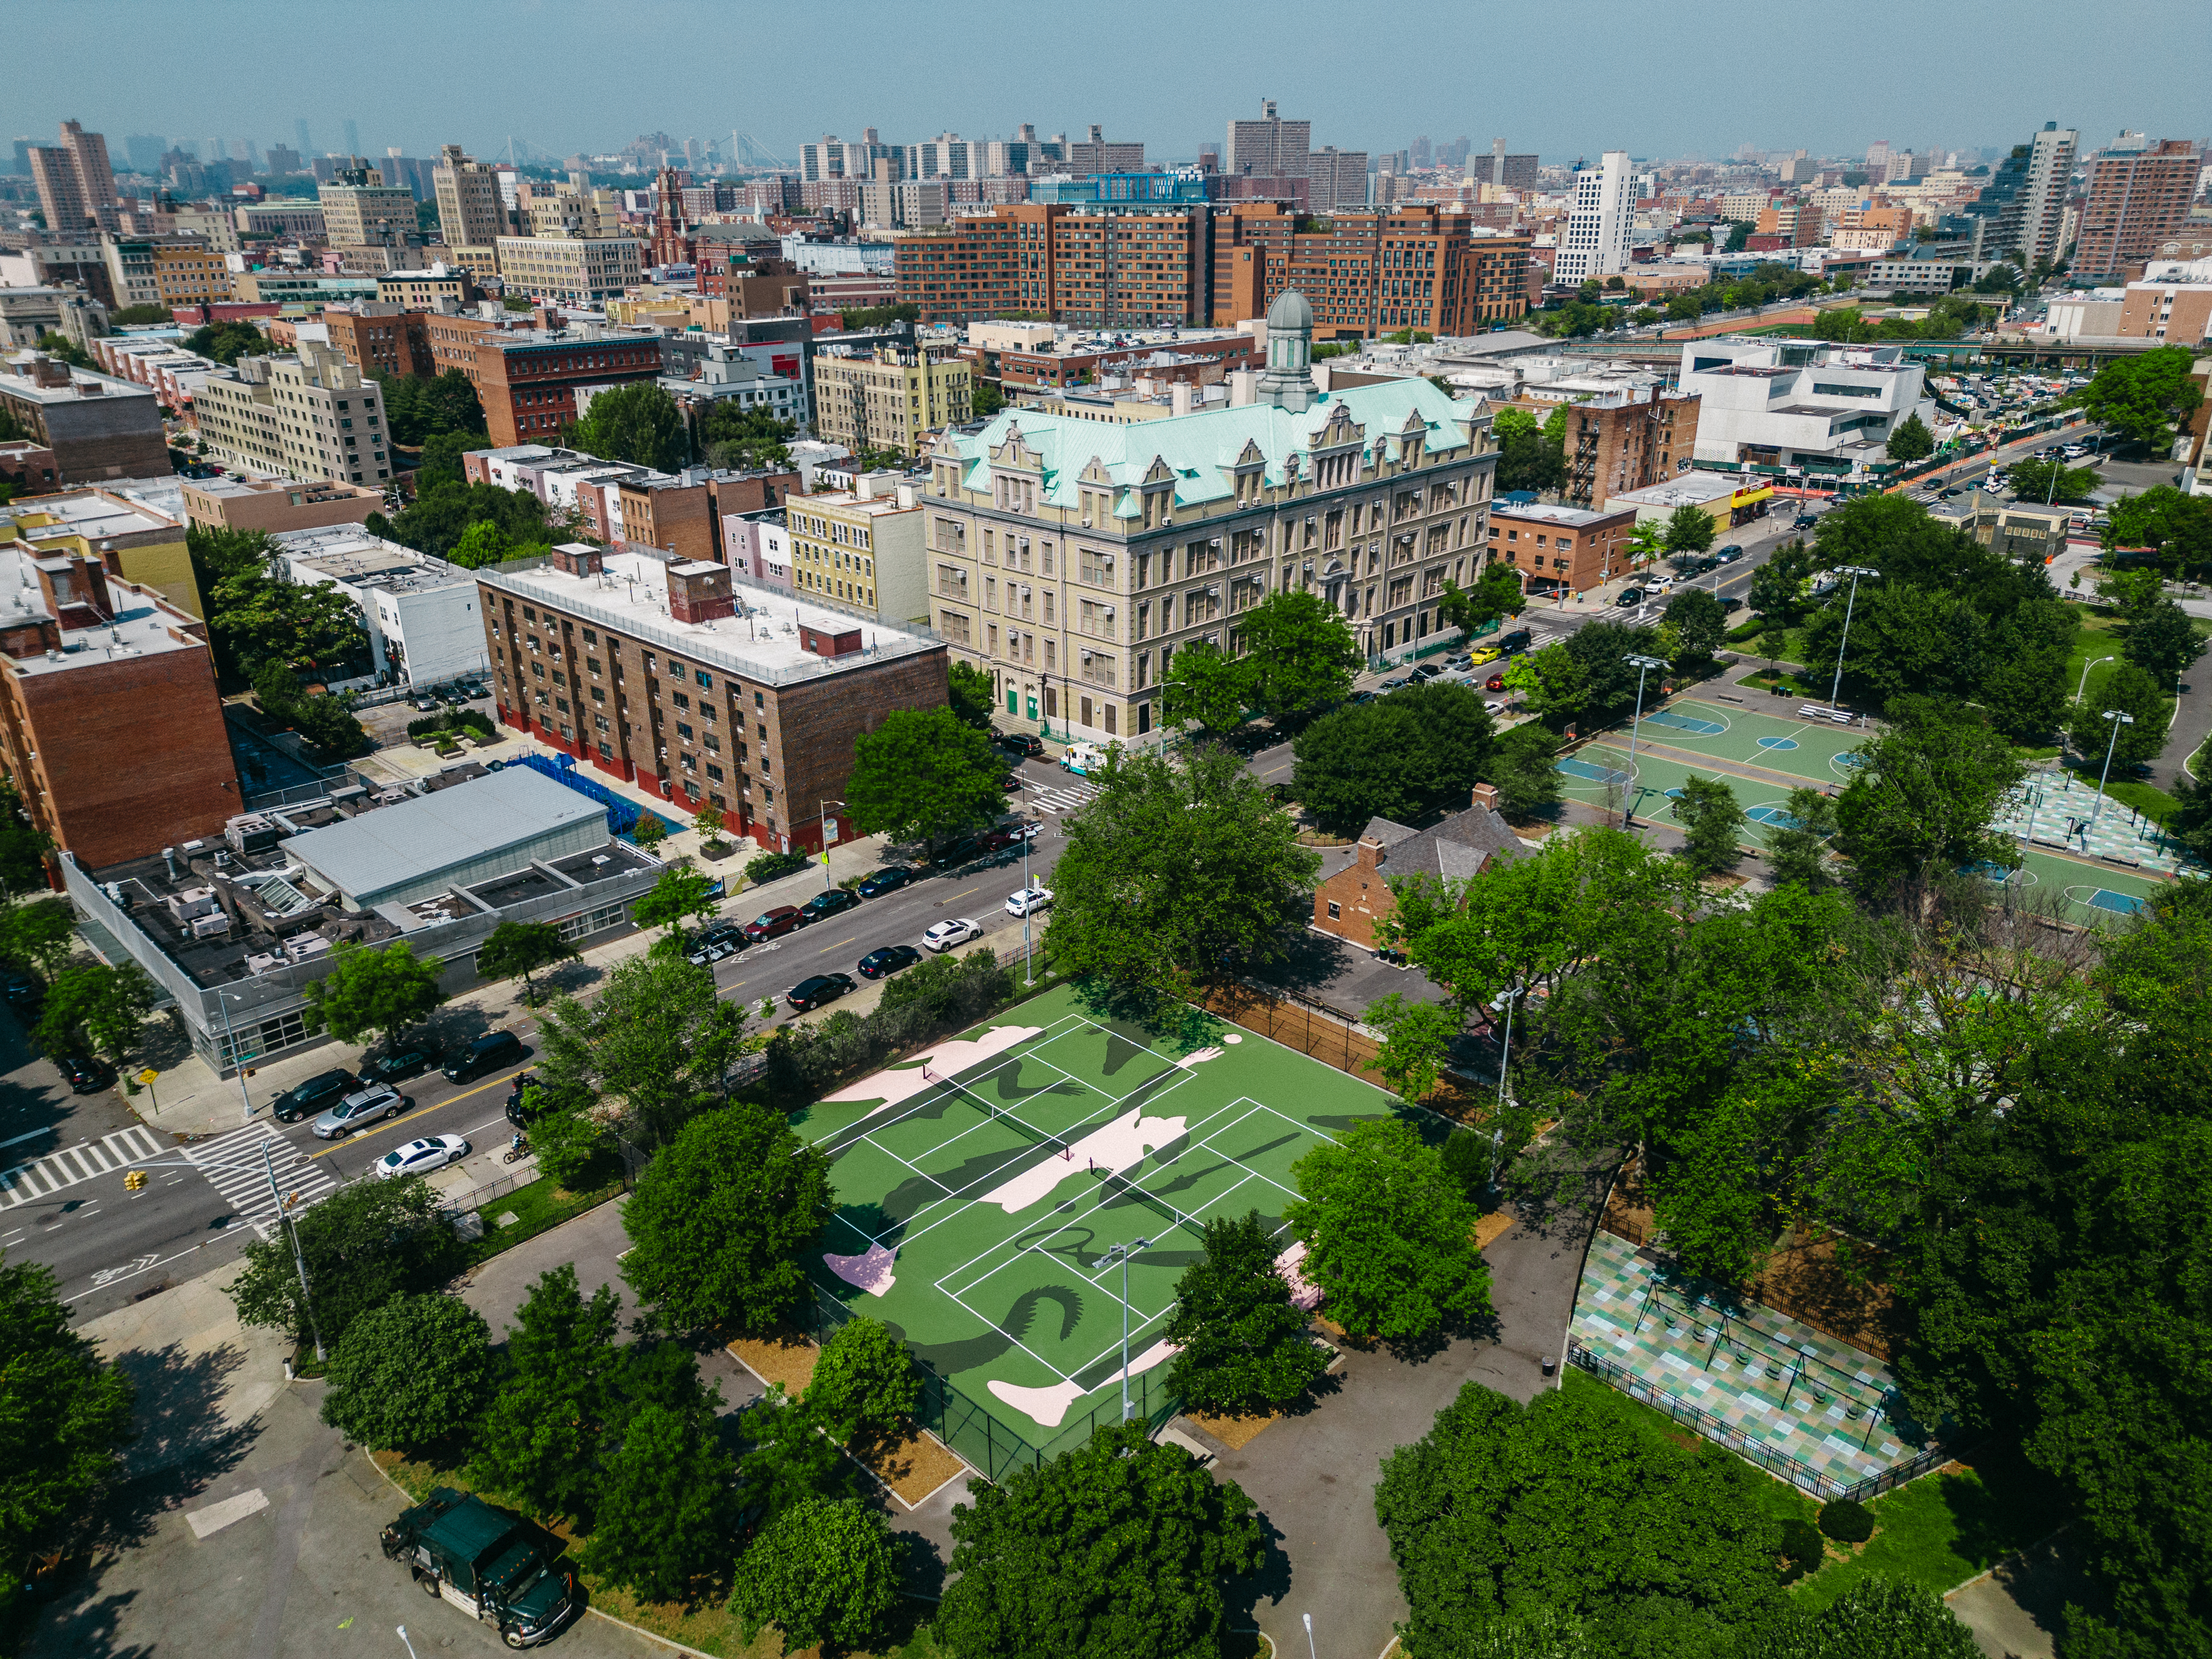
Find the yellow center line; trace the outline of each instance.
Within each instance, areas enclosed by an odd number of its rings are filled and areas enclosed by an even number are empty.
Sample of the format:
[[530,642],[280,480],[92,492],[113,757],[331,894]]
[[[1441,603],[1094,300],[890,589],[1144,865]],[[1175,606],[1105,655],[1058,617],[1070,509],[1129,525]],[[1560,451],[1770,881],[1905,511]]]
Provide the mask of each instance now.
[[358,1131],[307,1154],[312,1158],[325,1156],[374,1135],[396,1130],[419,1117],[513,1080],[524,1068],[519,1068],[518,1073],[498,1078],[428,1106],[419,1108],[400,1118],[390,1121],[374,1128]]

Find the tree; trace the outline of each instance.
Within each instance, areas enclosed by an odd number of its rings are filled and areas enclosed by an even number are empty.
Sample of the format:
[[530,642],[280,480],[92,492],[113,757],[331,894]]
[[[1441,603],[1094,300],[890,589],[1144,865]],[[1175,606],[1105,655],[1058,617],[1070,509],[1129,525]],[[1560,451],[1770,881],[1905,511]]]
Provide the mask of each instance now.
[[606,1422],[613,1413],[622,1364],[616,1342],[621,1303],[612,1287],[602,1284],[586,1301],[580,1293],[574,1265],[566,1262],[543,1273],[532,1286],[507,1333],[507,1369],[486,1412],[477,1443],[471,1478],[527,1502],[540,1514],[579,1518],[589,1513]]
[[650,852],[665,840],[669,831],[668,822],[652,811],[641,813],[631,837],[641,849]]
[[2026,459],[2014,465],[2008,477],[2008,486],[2017,499],[2027,502],[2084,501],[2104,481],[2095,468],[2068,466],[2062,459]]
[[1171,726],[1194,721],[1207,735],[1218,737],[1241,726],[1256,690],[1255,665],[1200,641],[1177,648],[1162,680],[1161,719]]
[[[2168,702],[2160,682],[2131,662],[2124,662],[2112,668],[2100,681],[2096,693],[2072,711],[2068,739],[2078,756],[2100,769],[2108,755],[2113,769],[2118,773],[2155,758],[2164,747],[2167,734]],[[2104,718],[2112,709],[2130,717],[2118,721]]]
[[818,1419],[805,1402],[790,1400],[778,1382],[744,1414],[744,1431],[750,1443],[740,1462],[740,1486],[745,1505],[762,1522],[770,1521],[795,1506],[814,1499],[837,1499],[854,1495],[856,1465],[842,1455],[837,1443],[823,1431]]
[[482,431],[485,423],[484,412],[474,386],[464,371],[451,368],[433,378],[378,374],[374,376],[383,389],[386,421],[394,441],[410,447],[423,446],[434,437],[454,434],[475,434]]
[[623,1273],[634,1290],[678,1330],[727,1323],[749,1332],[771,1328],[807,1293],[805,1274],[796,1257],[814,1239],[831,1197],[826,1158],[819,1150],[799,1141],[779,1115],[764,1107],[744,1103],[706,1113],[682,1127],[639,1180],[623,1220],[633,1247],[624,1259]]
[[1663,621],[1674,629],[1680,647],[1675,660],[1679,663],[1710,661],[1716,654],[1727,636],[1728,627],[1727,613],[1714,593],[1705,589],[1693,588],[1677,592],[1668,602],[1663,612]]
[[478,568],[495,566],[514,556],[514,550],[502,526],[491,519],[471,523],[445,555],[449,562],[465,568]]
[[1484,625],[1518,614],[1525,607],[1525,594],[1520,574],[1510,566],[1493,559],[1484,562],[1473,589],[1462,591],[1448,577],[1443,581],[1443,594],[1437,605],[1441,625],[1458,628],[1471,636]]
[[1504,733],[1494,745],[1490,781],[1498,790],[1500,811],[1511,821],[1527,821],[1557,804],[1563,787],[1554,757],[1558,742],[1540,723],[1527,722]]
[[68,901],[55,896],[11,906],[0,917],[0,949],[9,959],[30,965],[51,979],[74,953],[77,945],[76,916]]
[[2189,495],[2169,485],[2160,485],[2114,502],[2101,540],[2106,550],[2147,546],[2156,556],[2160,568],[2169,576],[2198,580],[2212,566],[2212,498]]
[[349,1042],[380,1036],[388,1038],[427,1018],[446,998],[439,985],[446,963],[437,957],[416,957],[410,945],[402,939],[373,949],[358,944],[338,945],[329,973],[307,984],[304,1018],[310,1030],[327,1029],[338,1041]]
[[1852,781],[1837,803],[1837,847],[1851,862],[1852,878],[1863,890],[1880,891],[1899,883],[1918,884],[1949,870],[1981,863],[2015,868],[2020,855],[2014,842],[1990,830],[1996,808],[2023,779],[2025,769],[2009,744],[1959,705],[1911,696],[1892,707],[1893,726],[1864,746]]
[[1891,432],[1885,444],[1885,453],[1889,459],[1907,464],[1925,459],[1933,453],[1936,447],[1933,434],[1916,410],[1911,413]]
[[[1532,413],[1509,406],[1500,410],[1492,425],[1493,439],[1499,449],[1494,487],[1499,493],[1553,489],[1564,483],[1563,419],[1556,433],[1549,422],[1540,426]],[[1580,305],[1568,307],[1555,317],[1557,332],[1575,336],[1595,332],[1608,314],[1595,306]]]
[[264,570],[243,570],[224,579],[210,592],[204,591],[210,632],[223,672],[246,675],[271,659],[298,671],[340,666],[365,654],[368,641],[357,606],[335,587],[276,581]]
[[1686,826],[1685,842],[1680,854],[1700,876],[1717,875],[1733,868],[1741,857],[1740,839],[1747,819],[1732,790],[1725,781],[1692,775],[1686,777],[1673,811],[1676,820]]
[[1935,1591],[1902,1578],[1875,1575],[1856,1580],[1819,1613],[1794,1609],[1768,1622],[1748,1638],[1743,1648],[1744,1659],[1978,1659],[1983,1651],[1971,1630],[1960,1623]]
[[565,996],[554,1002],[539,1022],[544,1054],[538,1072],[548,1103],[556,1110],[578,1111],[603,1097],[620,1103],[634,1133],[653,1141],[669,1138],[692,1115],[702,1097],[721,1091],[729,1067],[744,1048],[744,1010],[717,999],[711,969],[665,953],[629,957],[611,969],[592,1003]]
[[86,1045],[119,1066],[139,1046],[144,1023],[158,997],[157,988],[139,965],[127,959],[118,968],[95,964],[63,970],[53,981],[33,1038],[42,1052],[53,1055],[78,1050]]
[[861,835],[883,834],[938,844],[988,823],[1006,811],[1006,795],[999,782],[1006,768],[984,732],[963,722],[950,708],[893,710],[877,728],[857,738],[847,801],[855,827]]
[[1489,1312],[1489,1272],[1474,1237],[1478,1212],[1437,1157],[1406,1121],[1388,1120],[1357,1123],[1335,1141],[1312,1148],[1292,1167],[1300,1195],[1287,1206],[1291,1230],[1309,1247],[1301,1273],[1324,1292],[1332,1317],[1353,1338],[1421,1345]]
[[668,931],[656,948],[680,950],[684,939],[684,923],[689,919],[710,917],[717,912],[719,902],[711,890],[715,883],[702,872],[684,866],[672,866],[665,870],[651,890],[636,901],[632,915],[639,927],[665,927]]
[[[561,1188],[575,1192],[613,1147],[614,1137],[608,1125],[589,1110],[574,1111],[547,1111],[532,1121],[529,1136],[530,1149],[536,1157],[538,1169]],[[534,1109],[544,1091],[535,1084],[526,1089],[526,1103]]]
[[1475,784],[1488,781],[1495,744],[1490,716],[1480,696],[1464,684],[1448,681],[1407,687],[1389,696],[1340,709],[1316,721],[1293,739],[1293,790],[1327,832],[1353,835],[1376,816],[1411,823],[1439,807],[1464,807]]
[[[52,837],[33,825],[20,793],[10,781],[0,777],[0,903],[25,888],[44,882],[47,858],[52,850]],[[0,912],[0,953],[9,951],[10,911]]]
[[411,1450],[453,1441],[473,1425],[494,1394],[495,1374],[483,1317],[457,1297],[439,1293],[399,1297],[354,1319],[331,1357],[321,1418],[355,1441],[373,1449]]
[[1341,701],[1350,691],[1354,678],[1365,661],[1346,620],[1316,592],[1288,589],[1273,592],[1240,616],[1235,628],[1252,696],[1259,707],[1279,723],[1310,717]]
[[585,1568],[651,1601],[690,1602],[698,1592],[700,1581],[726,1569],[738,1510],[732,1461],[719,1444],[712,1412],[647,1404],[631,1414],[619,1445],[606,1456],[595,1506],[596,1526],[580,1559]]
[[1832,884],[1826,860],[1826,844],[1837,832],[1836,805],[1825,791],[1812,785],[1793,788],[1788,799],[1786,821],[1769,827],[1765,850],[1771,875],[1775,883],[1794,882],[1814,892]]
[[537,997],[530,976],[536,971],[579,958],[579,953],[554,922],[531,923],[501,921],[477,950],[477,971],[482,978],[495,980],[520,976],[524,981],[524,1003],[533,1006]]
[[655,382],[640,381],[596,393],[583,415],[569,427],[562,440],[568,446],[605,460],[623,461],[672,473],[685,465],[687,447],[684,419],[672,397]]
[[1641,681],[1648,692],[1656,690],[1626,659],[1631,655],[1652,655],[1662,647],[1657,629],[1592,622],[1553,645],[1516,659],[1506,672],[1505,684],[1522,696],[1528,707],[1556,728],[1571,721],[1610,724],[1632,713]]
[[[1450,1041],[1460,1033],[1463,1023],[1452,1011],[1435,1004],[1409,1000],[1394,992],[1367,1006],[1361,1023],[1385,1033],[1373,1065],[1379,1076],[1406,1100],[1419,1103],[1437,1086],[1450,1054]],[[1405,885],[1403,882],[1392,884],[1395,893]]]
[[168,307],[152,303],[143,303],[124,307],[109,313],[108,322],[113,326],[122,328],[157,325],[170,323],[173,319],[173,314]]
[[1059,969],[1173,993],[1282,959],[1295,930],[1310,914],[1318,856],[1297,843],[1296,825],[1232,752],[1206,745],[1174,759],[1156,752],[1115,755],[1098,777],[1100,793],[1062,820],[1067,843],[1056,867],[1056,894],[1046,942]]
[[[1564,1617],[1589,1621],[1591,1655],[1711,1653],[1759,1630],[1784,1610],[1774,1565],[1776,1530],[1753,1501],[1754,1473],[1717,1448],[1650,1434],[1576,1388],[1541,1393],[1528,1408],[1477,1384],[1467,1383],[1424,1437],[1385,1458],[1375,1501],[1411,1615],[1401,1635],[1408,1659],[1449,1659],[1496,1650],[1484,1645],[1495,1621]],[[1656,1643],[1636,1638],[1655,1623],[1674,1626]]]
[[820,1349],[805,1396],[807,1411],[828,1435],[839,1444],[879,1444],[896,1440],[921,1404],[921,1382],[905,1346],[885,1324],[865,1316],[856,1316],[842,1324]]
[[740,1621],[748,1644],[769,1624],[779,1627],[785,1655],[805,1647],[854,1649],[878,1646],[902,1595],[896,1556],[882,1516],[855,1501],[811,1498],[793,1504],[775,1517],[738,1559],[729,1610]]
[[2100,368],[2089,384],[2068,393],[2065,404],[2083,410],[2092,422],[2111,428],[2161,458],[2172,448],[2176,424],[2186,419],[2202,402],[2202,391],[2191,374],[2196,354],[2185,346],[2168,346],[2112,361]]
[[992,730],[996,702],[991,675],[975,665],[956,659],[950,662],[948,672],[948,706],[963,723],[987,734]]
[[118,1452],[133,1436],[134,1384],[126,1374],[101,1359],[96,1345],[69,1327],[71,1309],[58,1298],[52,1271],[40,1263],[0,1263],[0,1620],[20,1632],[23,1576],[33,1556],[59,1550],[75,1527],[88,1516],[118,1470]]
[[2204,641],[2195,633],[2191,617],[2173,601],[2163,599],[2130,619],[2123,649],[2128,661],[2148,673],[2162,684],[2172,684],[2205,651]]
[[1190,1408],[1223,1417],[1278,1410],[1303,1396],[1326,1370],[1330,1356],[1308,1333],[1308,1316],[1292,1303],[1289,1284],[1275,1266],[1280,1243],[1255,1210],[1241,1218],[1218,1216],[1205,1223],[1204,1255],[1184,1270],[1177,1284],[1176,1304],[1163,1337],[1177,1346],[1168,1386]]
[[280,1235],[270,1240],[249,1239],[243,1246],[244,1269],[227,1289],[244,1323],[285,1330],[304,1343],[318,1330],[326,1346],[340,1342],[356,1318],[399,1295],[437,1291],[459,1270],[465,1251],[440,1206],[440,1196],[425,1181],[371,1181],[351,1182],[295,1216],[291,1227],[306,1264],[314,1320],[309,1320],[290,1240]]
[[268,336],[248,321],[217,322],[198,328],[185,338],[183,349],[229,366],[234,365],[240,356],[267,354],[272,348]]
[[459,428],[427,434],[421,441],[421,456],[415,478],[419,501],[441,485],[466,486],[466,471],[464,458],[470,452],[491,447],[489,434],[479,424],[473,429]]
[[1099,1428],[1089,1443],[1040,1467],[1021,1466],[1003,1483],[971,1485],[972,1503],[954,1507],[952,1572],[932,1629],[955,1659],[1029,1659],[1046,1654],[1135,1659],[1176,1659],[1217,1651],[1225,1631],[1224,1583],[1258,1570],[1265,1555],[1251,1501],[1234,1482],[1213,1478],[1177,1446],[1153,1443],[1142,1422]]
[[1665,545],[1669,554],[1701,553],[1712,546],[1717,536],[1712,517],[1702,507],[1686,503],[1674,509],[1666,520]]

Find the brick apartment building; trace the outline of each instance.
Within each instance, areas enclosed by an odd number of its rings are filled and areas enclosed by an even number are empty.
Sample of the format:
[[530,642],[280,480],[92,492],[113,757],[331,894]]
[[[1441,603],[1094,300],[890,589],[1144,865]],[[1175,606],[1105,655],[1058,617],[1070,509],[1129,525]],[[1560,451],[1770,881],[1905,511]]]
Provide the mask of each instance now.
[[1641,377],[1608,377],[1601,373],[1559,382],[1543,388],[1552,397],[1516,398],[1514,404],[1544,422],[1559,412],[1566,396],[1578,400],[1565,404],[1565,427],[1562,441],[1566,475],[1559,494],[1570,505],[1601,511],[1613,495],[1667,482],[1687,468],[1695,453],[1701,398],[1669,393],[1654,380],[1645,383]]
[[2186,224],[2202,163],[2193,143],[2167,139],[2141,153],[2100,155],[2094,163],[2072,262],[2072,273],[2078,279],[2106,280],[2139,272],[2162,242],[2179,234]]
[[657,378],[662,371],[661,352],[654,337],[534,330],[482,331],[473,338],[473,380],[485,410],[488,431],[495,447],[526,442],[549,442],[577,418],[576,391]]
[[[771,848],[821,848],[824,807],[833,807],[850,777],[855,739],[896,709],[943,707],[947,700],[947,652],[942,643],[825,611],[759,588],[737,588],[726,566],[661,560],[573,543],[556,549],[550,557],[477,573],[487,644],[501,720],[695,813],[704,804],[721,809],[726,826]],[[836,813],[841,836],[852,833],[848,819]]]
[[2212,332],[2212,281],[2173,279],[2140,281],[2128,284],[2116,332],[2123,337],[2159,339],[2167,343],[2195,347],[2202,344]]
[[377,488],[320,480],[221,477],[184,481],[181,487],[187,519],[196,526],[227,530],[259,530],[271,534],[343,524],[359,524],[384,509],[384,492]]
[[714,471],[696,467],[677,476],[547,445],[524,444],[467,453],[462,459],[467,482],[528,491],[547,504],[549,520],[558,523],[574,509],[593,536],[623,550],[672,554],[680,562],[730,562],[719,531],[723,516],[776,507],[801,491],[797,471]]
[[319,319],[328,327],[330,341],[362,374],[429,377],[439,372],[431,351],[426,313],[392,304],[367,302],[350,308],[325,307]]
[[10,415],[32,442],[52,453],[57,483],[79,483],[119,478],[166,476],[172,471],[156,393],[129,380],[71,368],[61,360],[35,353],[0,368],[0,408]]
[[203,623],[152,590],[128,581],[80,540],[70,545],[0,544],[0,581],[23,601],[23,610],[0,623],[0,763],[17,784],[33,825],[85,864],[98,866],[156,853],[164,845],[220,832],[243,805]]
[[1423,831],[1380,817],[1370,820],[1358,842],[1353,863],[1320,884],[1315,894],[1313,924],[1316,929],[1371,951],[1378,946],[1377,928],[1395,913],[1395,899],[1389,883],[1423,873],[1452,884],[1468,880],[1498,865],[1523,856],[1525,849],[1497,809],[1497,790],[1486,783],[1474,788],[1471,807]]
[[1632,562],[1626,546],[1638,520],[1634,508],[1596,512],[1566,505],[1499,502],[1492,507],[1489,531],[1491,556],[1521,574],[1524,594],[1580,593],[1628,569]]
[[776,253],[759,252],[759,245],[732,244],[701,238],[695,244],[698,295],[726,302],[731,318],[775,317],[806,314],[811,306],[811,282],[806,274]]
[[1440,336],[1472,334],[1489,324],[1524,315],[1528,307],[1529,236],[1477,234],[1474,219],[1451,204],[1414,202],[1382,211],[1340,211],[1326,222],[1327,228],[1304,228],[1274,204],[1237,204],[1216,216],[1212,313],[1218,325],[1261,316],[1283,289],[1296,288],[1313,307],[1316,338],[1361,338],[1411,328]]

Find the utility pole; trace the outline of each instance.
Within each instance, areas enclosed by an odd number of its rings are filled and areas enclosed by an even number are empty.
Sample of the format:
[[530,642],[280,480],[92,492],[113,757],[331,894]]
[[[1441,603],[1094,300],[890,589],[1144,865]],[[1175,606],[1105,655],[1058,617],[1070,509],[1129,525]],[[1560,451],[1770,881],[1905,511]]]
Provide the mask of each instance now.
[[[1663,659],[1632,653],[1624,657],[1624,662],[1638,667],[1639,672],[1635,714],[1632,727],[1632,742],[1629,755],[1629,787],[1634,784],[1636,746],[1640,728],[1641,704],[1646,674],[1653,668],[1664,669],[1668,665]],[[1636,798],[1632,787],[1624,811],[1623,830],[1627,829],[1632,823],[1633,807]]]
[[1881,573],[1870,568],[1857,566],[1837,567],[1837,574],[1849,574],[1853,580],[1847,603],[1847,610],[1838,647],[1836,672],[1832,685],[1830,705],[1832,710],[1837,707],[1849,629],[1855,608],[1856,589],[1861,577],[1878,578]]

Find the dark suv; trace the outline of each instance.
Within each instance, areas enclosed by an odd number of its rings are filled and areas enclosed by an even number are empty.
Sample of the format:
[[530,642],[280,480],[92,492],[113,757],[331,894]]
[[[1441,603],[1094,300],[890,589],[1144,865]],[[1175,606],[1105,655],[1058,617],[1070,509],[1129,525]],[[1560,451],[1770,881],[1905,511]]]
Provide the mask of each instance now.
[[1044,756],[1043,744],[1034,734],[994,732],[992,740],[996,746],[1024,757],[1037,758]]
[[1502,635],[1495,642],[1501,653],[1510,655],[1528,650],[1534,637],[1528,629],[1520,629]]
[[270,1103],[276,1120],[288,1123],[319,1113],[363,1086],[363,1081],[344,1069],[336,1069],[318,1075],[274,1097]]
[[857,907],[861,902],[855,894],[842,889],[831,889],[814,896],[799,907],[799,926],[805,926]]
[[512,1032],[495,1031],[473,1042],[468,1048],[448,1059],[441,1070],[448,1081],[458,1083],[466,1081],[508,1063],[519,1062],[524,1056],[523,1044]]
[[441,1052],[438,1045],[426,1037],[394,1044],[384,1054],[363,1061],[361,1076],[363,1085],[392,1085],[427,1072],[437,1064]]

